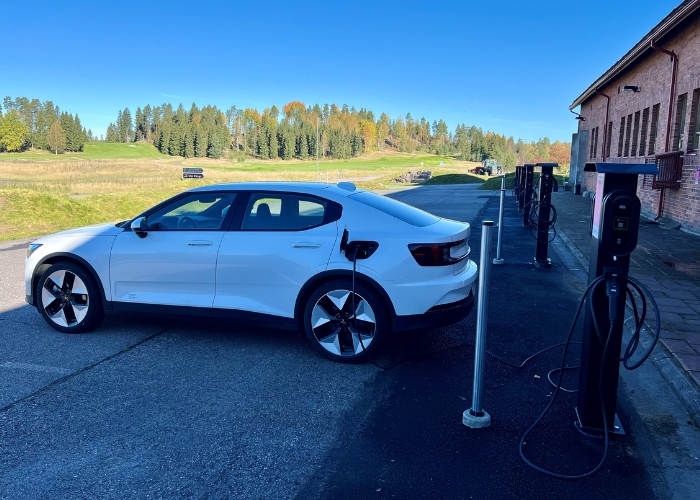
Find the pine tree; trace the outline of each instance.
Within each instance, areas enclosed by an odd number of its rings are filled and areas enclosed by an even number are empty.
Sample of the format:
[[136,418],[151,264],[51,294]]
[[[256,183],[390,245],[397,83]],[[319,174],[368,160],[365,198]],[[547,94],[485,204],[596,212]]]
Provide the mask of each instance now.
[[120,142],[119,139],[119,134],[116,126],[112,123],[110,123],[107,129],[105,140],[107,142],[113,143],[116,142]]
[[207,151],[207,156],[214,158],[220,158],[223,154],[224,141],[222,139],[221,135],[214,132],[209,137],[209,143]]
[[186,158],[191,158],[195,156],[195,132],[191,124],[190,124],[185,131],[184,140],[183,156]]
[[170,130],[170,134],[168,146],[168,154],[172,156],[181,156],[182,142],[183,135],[180,125],[174,125]]
[[134,136],[133,131],[133,126],[132,117],[130,112],[128,108],[126,108],[118,114],[117,125],[119,133],[120,138],[120,142],[128,142],[132,141]]

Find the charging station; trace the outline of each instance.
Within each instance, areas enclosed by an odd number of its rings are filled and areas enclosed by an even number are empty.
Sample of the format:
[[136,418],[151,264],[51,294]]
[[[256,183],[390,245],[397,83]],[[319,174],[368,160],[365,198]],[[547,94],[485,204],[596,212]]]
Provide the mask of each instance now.
[[533,188],[534,178],[534,170],[535,164],[525,164],[523,167],[523,185],[521,194],[522,206],[521,208],[523,216],[523,220],[522,227],[526,228],[530,227],[530,209],[532,205],[534,196],[536,194]]
[[525,166],[515,166],[515,175],[513,183],[513,194],[518,204],[518,210],[522,210],[522,201],[520,196],[524,183],[524,176],[523,178],[524,170]]
[[531,219],[536,217],[536,236],[537,242],[535,260],[535,266],[541,268],[551,268],[551,260],[548,256],[549,233],[557,217],[552,217],[553,208],[551,201],[551,196],[554,189],[555,181],[553,173],[553,168],[558,168],[558,163],[537,163],[535,166],[541,167],[541,173],[539,181],[539,199],[536,205],[533,206],[531,212]]
[[625,434],[616,415],[616,409],[618,382],[630,256],[637,243],[640,218],[640,202],[636,194],[638,175],[658,174],[657,164],[586,163],[584,171],[598,173],[593,223],[593,229],[589,273],[589,287],[596,281],[588,296],[584,319],[584,330],[582,340],[581,365],[579,379],[576,427],[585,435],[601,436],[605,432],[616,434]]

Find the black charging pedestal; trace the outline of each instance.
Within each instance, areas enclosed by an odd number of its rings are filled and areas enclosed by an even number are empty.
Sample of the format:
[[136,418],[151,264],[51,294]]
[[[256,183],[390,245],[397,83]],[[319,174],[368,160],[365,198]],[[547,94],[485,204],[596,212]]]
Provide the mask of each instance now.
[[537,211],[537,238],[536,253],[534,261],[536,267],[543,268],[551,268],[551,261],[548,257],[548,250],[551,210],[551,197],[554,186],[553,168],[558,168],[558,163],[537,163],[535,166],[541,167],[541,173],[539,183],[539,197]]
[[521,195],[523,202],[523,208],[522,212],[523,216],[523,227],[529,228],[530,224],[530,211],[534,196],[533,184],[534,176],[534,164],[527,164],[523,166],[523,186]]
[[521,196],[522,191],[524,184],[524,175],[523,177],[524,170],[524,166],[516,166],[515,176],[514,183],[514,194],[516,198],[518,205],[518,211],[522,210],[523,206],[523,200]]
[[[623,280],[619,280],[621,299],[617,300],[616,315],[618,319],[611,328],[609,317],[610,302],[606,293],[606,283],[600,283],[588,297],[585,311],[578,392],[577,415],[576,427],[586,435],[601,436],[604,431],[602,396],[609,434],[625,434],[616,415],[616,406],[619,370],[619,360],[621,356],[626,284]],[[584,172],[598,172],[588,283],[592,283],[598,277],[613,273],[624,277],[629,271],[630,254],[636,247],[640,216],[640,203],[636,194],[638,174],[658,174],[658,167],[654,164],[586,163]],[[603,360],[603,353],[606,341],[608,345],[608,356]],[[598,333],[593,318],[593,313],[598,321]],[[599,392],[599,381],[603,393]]]

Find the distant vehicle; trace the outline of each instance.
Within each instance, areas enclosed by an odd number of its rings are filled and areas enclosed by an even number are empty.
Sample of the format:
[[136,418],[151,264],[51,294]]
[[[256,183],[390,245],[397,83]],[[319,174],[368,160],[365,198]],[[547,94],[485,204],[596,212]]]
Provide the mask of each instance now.
[[501,173],[501,167],[496,160],[488,159],[483,161],[478,173],[482,175],[486,175],[489,176],[494,174],[494,170],[497,174]]
[[26,301],[37,308],[46,322],[61,333],[77,333],[93,329],[108,312],[160,313],[214,318],[304,331],[314,347],[329,358],[341,362],[358,360],[373,352],[391,331],[432,328],[459,322],[472,310],[477,266],[469,257],[470,224],[438,217],[387,197],[357,189],[351,182],[332,185],[317,183],[244,183],[203,186],[174,196],[130,220],[75,229],[40,238],[29,246],[25,263]]

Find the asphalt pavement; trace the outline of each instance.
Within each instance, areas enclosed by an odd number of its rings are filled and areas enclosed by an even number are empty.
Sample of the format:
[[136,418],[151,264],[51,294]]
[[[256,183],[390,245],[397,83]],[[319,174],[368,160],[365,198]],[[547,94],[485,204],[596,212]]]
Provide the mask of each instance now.
[[[627,434],[612,446],[605,467],[589,480],[570,482],[553,479],[527,467],[518,456],[519,438],[552,397],[546,374],[560,363],[561,350],[546,353],[520,371],[488,358],[483,406],[493,417],[492,427],[474,431],[461,424],[462,412],[470,407],[476,313],[450,328],[396,335],[378,362],[391,368],[383,371],[371,364],[341,365],[320,358],[297,333],[194,321],[110,316],[92,333],[66,336],[51,329],[24,300],[22,270],[26,241],[0,243],[0,400],[0,498],[409,498],[693,498],[700,489],[700,429],[688,423],[684,410],[652,366],[622,376],[618,413]],[[553,269],[540,270],[533,267],[534,241],[520,225],[511,199],[504,223],[504,266],[493,267],[487,349],[515,363],[546,346],[563,341],[585,282],[582,269],[554,242],[552,249]],[[580,437],[573,427],[575,395],[566,393],[526,443],[526,454],[540,465],[566,473],[580,473],[596,465],[603,448]],[[394,192],[393,197],[440,215],[473,223],[472,258],[478,261],[481,220],[497,220],[498,196],[470,185],[425,187]],[[576,388],[575,373],[565,376],[565,387]],[[569,364],[578,362],[575,348]]]

